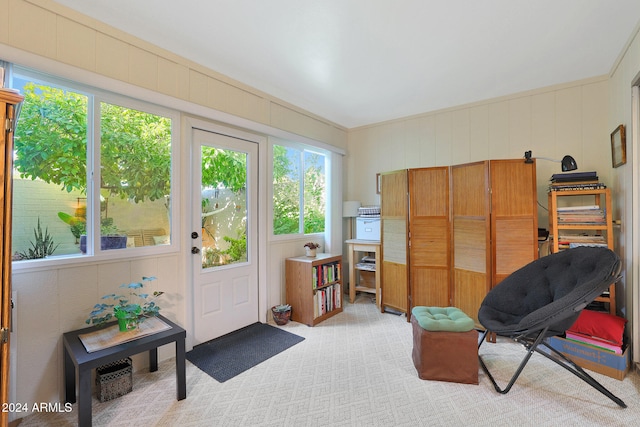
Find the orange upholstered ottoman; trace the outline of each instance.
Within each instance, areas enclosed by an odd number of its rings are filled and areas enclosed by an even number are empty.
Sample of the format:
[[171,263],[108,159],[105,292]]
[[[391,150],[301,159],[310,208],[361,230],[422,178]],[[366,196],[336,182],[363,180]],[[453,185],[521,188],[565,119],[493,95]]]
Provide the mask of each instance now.
[[478,336],[473,320],[456,307],[427,307],[417,306],[412,309],[413,346],[412,359],[420,379],[455,382],[469,384],[478,384]]

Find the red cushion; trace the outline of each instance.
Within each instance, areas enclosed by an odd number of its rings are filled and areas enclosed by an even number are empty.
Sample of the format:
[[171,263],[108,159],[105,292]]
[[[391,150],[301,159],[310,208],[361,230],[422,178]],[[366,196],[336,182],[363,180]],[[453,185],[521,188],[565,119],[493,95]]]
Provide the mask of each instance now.
[[621,317],[612,315],[604,312],[598,312],[590,310],[583,310],[574,324],[569,329],[569,331],[580,333],[585,335],[597,337],[611,342],[621,346],[623,343],[623,336],[625,325],[627,320]]

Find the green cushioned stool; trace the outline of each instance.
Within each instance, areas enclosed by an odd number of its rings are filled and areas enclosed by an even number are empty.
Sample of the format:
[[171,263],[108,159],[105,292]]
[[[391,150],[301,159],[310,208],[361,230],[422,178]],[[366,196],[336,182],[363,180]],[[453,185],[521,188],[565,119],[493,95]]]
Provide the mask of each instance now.
[[458,308],[452,307],[431,307],[417,306],[412,309],[413,348],[412,355],[413,362],[420,378],[426,380],[433,380],[454,382],[470,384],[478,384],[478,334],[473,320]]

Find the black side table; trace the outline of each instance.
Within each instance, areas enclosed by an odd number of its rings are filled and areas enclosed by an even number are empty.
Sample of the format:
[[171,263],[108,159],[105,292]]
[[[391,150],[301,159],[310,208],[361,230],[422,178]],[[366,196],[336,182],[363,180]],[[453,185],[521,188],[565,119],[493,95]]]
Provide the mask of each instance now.
[[176,362],[177,400],[182,400],[186,398],[186,380],[185,345],[186,331],[182,328],[161,315],[157,316],[171,328],[118,345],[89,353],[88,353],[78,336],[95,331],[100,327],[91,327],[69,332],[63,334],[64,356],[65,402],[76,403],[76,376],[78,380],[78,423],[79,427],[92,426],[92,397],[91,376],[92,370],[102,365],[149,350],[149,361],[150,373],[158,370],[158,361],[157,348],[168,343],[175,342],[176,348]]

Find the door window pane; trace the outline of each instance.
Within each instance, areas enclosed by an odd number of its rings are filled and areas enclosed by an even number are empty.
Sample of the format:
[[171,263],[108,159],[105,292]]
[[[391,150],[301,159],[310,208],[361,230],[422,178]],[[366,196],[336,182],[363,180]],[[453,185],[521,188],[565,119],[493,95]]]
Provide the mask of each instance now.
[[247,157],[246,153],[206,146],[201,147],[202,168],[201,204],[202,212],[202,268],[209,268],[248,261],[247,250]]

